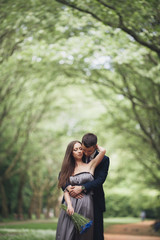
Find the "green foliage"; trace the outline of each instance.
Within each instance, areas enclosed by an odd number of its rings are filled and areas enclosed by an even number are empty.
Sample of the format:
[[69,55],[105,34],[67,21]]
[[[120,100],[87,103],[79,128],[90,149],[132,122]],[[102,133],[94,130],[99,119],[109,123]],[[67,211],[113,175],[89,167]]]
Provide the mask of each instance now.
[[119,28],[123,31],[128,34],[132,37],[132,41],[136,41],[141,44],[156,52],[160,57],[159,40],[159,36],[160,31],[159,24],[159,15],[158,13],[160,6],[159,2],[155,1],[151,1],[149,2],[146,0],[140,2],[138,1],[119,1],[115,0],[109,1],[96,0],[92,1],[86,1],[80,2],[76,0],[72,1],[64,0],[58,0],[56,1],[75,9],[77,13],[79,11],[86,14],[90,15],[97,20],[101,22],[105,25],[107,25],[113,28]]
[[143,194],[135,192],[137,193],[135,193],[131,195],[121,194],[111,193],[107,195],[106,202],[106,211],[104,215],[106,217],[127,217],[125,216],[139,217],[142,210],[146,212],[146,217],[148,218],[155,219],[153,218],[158,219],[160,215],[159,216],[160,210],[160,206],[158,203],[158,199],[156,195],[156,197],[144,195],[141,195]]

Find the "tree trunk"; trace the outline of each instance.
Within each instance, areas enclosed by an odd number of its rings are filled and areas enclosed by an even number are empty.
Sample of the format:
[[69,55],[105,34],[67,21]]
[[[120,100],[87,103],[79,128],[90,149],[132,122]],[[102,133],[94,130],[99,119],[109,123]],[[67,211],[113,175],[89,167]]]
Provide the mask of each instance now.
[[36,207],[35,212],[36,210],[36,215],[37,219],[40,219],[40,217],[42,210],[42,193],[41,192],[37,192],[36,197]]
[[0,188],[2,203],[2,216],[5,218],[9,217],[8,216],[8,212],[9,214],[7,203],[7,199],[4,186],[1,180],[0,182]]
[[33,194],[30,201],[30,205],[28,211],[28,218],[31,219],[32,217],[33,212],[34,208],[34,198],[35,200],[34,194]]
[[47,218],[49,218],[50,206],[50,197],[48,195],[47,200],[47,204],[46,209],[45,218],[49,219]]
[[21,174],[20,179],[19,187],[17,196],[18,204],[17,209],[18,219],[21,220],[23,219],[23,190],[25,183],[25,175],[23,174]]

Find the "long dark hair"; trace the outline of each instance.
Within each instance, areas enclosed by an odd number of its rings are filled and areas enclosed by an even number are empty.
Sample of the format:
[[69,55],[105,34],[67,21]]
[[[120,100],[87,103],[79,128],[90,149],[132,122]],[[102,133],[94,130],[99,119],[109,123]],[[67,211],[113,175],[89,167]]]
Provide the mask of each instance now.
[[73,151],[74,146],[76,143],[80,143],[81,145],[81,142],[76,140],[71,142],[70,142],[67,147],[64,158],[62,164],[61,170],[60,172],[58,185],[59,189],[61,187],[65,187],[66,183],[69,183],[69,177],[73,174],[75,167],[75,160],[72,153]]

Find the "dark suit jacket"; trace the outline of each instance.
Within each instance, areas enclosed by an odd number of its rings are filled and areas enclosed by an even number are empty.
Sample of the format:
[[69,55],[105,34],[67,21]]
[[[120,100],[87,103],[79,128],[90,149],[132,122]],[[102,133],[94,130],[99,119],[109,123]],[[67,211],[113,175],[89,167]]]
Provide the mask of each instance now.
[[[86,191],[87,191],[93,190],[94,194],[93,197],[94,205],[94,209],[95,207],[99,210],[103,212],[105,211],[105,198],[103,188],[103,186],[102,186],[105,181],[108,174],[108,171],[110,162],[109,157],[105,156],[104,157],[102,161],[96,168],[94,174],[94,180],[90,182],[83,184],[85,187]],[[95,156],[99,153],[97,151]]]

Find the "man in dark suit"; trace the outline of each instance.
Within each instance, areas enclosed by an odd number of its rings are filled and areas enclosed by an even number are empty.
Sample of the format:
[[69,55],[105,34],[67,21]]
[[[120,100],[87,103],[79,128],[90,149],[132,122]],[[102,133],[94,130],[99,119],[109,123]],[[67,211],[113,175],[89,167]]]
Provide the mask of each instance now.
[[[94,194],[93,196],[94,210],[94,240],[104,240],[104,236],[103,235],[104,231],[103,226],[103,213],[105,210],[105,198],[103,188],[103,184],[108,174],[109,164],[109,158],[105,155],[101,163],[96,167],[94,175],[94,180],[90,182],[85,183],[83,186],[68,186],[67,188],[69,191],[71,196],[73,197],[80,198],[84,196],[82,195],[88,192],[88,191],[93,190]],[[88,133],[83,136],[82,141],[82,147],[84,151],[85,156],[85,160],[83,160],[87,163],[93,159],[99,153],[96,149],[97,140],[97,136],[92,133]]]

